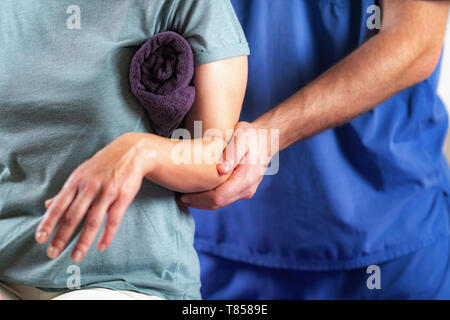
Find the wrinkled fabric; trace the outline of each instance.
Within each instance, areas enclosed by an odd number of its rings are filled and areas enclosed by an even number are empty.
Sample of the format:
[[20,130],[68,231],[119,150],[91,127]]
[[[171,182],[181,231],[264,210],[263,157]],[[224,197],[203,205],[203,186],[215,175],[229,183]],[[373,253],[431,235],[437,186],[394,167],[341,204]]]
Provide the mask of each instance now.
[[167,31],[152,37],[141,47],[133,58],[130,68],[130,77],[131,90],[146,110],[156,134],[167,137],[178,127],[192,106],[195,96],[195,88],[190,84],[194,74],[194,63],[192,50],[188,42],[175,32]]
[[205,299],[220,300],[234,299],[239,300],[378,300],[391,300],[395,299],[410,300],[421,300],[426,299],[437,300],[450,300],[450,239],[445,239],[414,252],[391,260],[376,266],[344,270],[321,271],[309,270],[289,270],[263,267],[256,265],[222,258],[202,252],[199,256],[202,269],[202,295]]

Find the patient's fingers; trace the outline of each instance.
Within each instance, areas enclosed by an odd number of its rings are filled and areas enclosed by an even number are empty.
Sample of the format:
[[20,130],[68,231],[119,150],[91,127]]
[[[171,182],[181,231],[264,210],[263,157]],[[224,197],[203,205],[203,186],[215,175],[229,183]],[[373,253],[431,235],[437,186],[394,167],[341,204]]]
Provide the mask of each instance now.
[[77,194],[77,196],[64,215],[61,223],[47,250],[48,256],[53,259],[59,256],[62,251],[85,215],[98,193],[99,189],[99,184],[90,182],[81,189]]
[[108,217],[105,226],[104,230],[97,245],[98,250],[102,251],[106,250],[112,241],[120,225],[123,216],[133,200],[135,196],[135,194],[131,195],[121,195],[111,207],[108,212]]
[[72,202],[76,195],[77,189],[72,187],[68,187],[62,189],[60,193],[54,199],[44,215],[42,220],[37,228],[35,235],[35,240],[39,243],[45,243],[48,239],[53,230],[64,213]]
[[116,196],[114,194],[107,192],[103,192],[102,197],[93,204],[87,216],[84,226],[83,230],[72,253],[72,260],[75,262],[79,262],[84,259],[85,256],[92,244],[97,234],[100,229],[107,211],[113,202]]
[[53,197],[45,201],[45,207],[48,209],[53,202],[53,201],[55,197]]

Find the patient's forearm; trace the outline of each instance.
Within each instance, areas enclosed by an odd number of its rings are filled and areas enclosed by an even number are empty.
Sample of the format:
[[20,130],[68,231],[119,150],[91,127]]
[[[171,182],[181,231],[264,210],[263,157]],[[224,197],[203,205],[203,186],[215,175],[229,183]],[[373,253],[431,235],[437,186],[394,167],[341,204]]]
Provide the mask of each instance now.
[[226,141],[218,137],[206,137],[198,139],[179,141],[165,138],[151,134],[139,133],[135,133],[140,156],[143,161],[143,173],[146,178],[158,184],[174,191],[183,193],[200,192],[210,190],[218,186],[228,179],[228,176],[219,175],[216,167],[226,146]]

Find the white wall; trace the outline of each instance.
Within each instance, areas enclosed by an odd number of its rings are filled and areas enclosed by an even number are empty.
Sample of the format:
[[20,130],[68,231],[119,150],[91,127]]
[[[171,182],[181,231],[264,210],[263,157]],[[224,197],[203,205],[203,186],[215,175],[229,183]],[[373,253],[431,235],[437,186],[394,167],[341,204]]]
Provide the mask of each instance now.
[[[439,93],[441,97],[446,105],[450,114],[450,17],[449,22],[447,28],[447,32],[445,42],[445,46],[444,55],[441,73],[439,89]],[[448,159],[450,159],[450,129],[444,147],[444,151]]]
[[444,53],[444,57],[441,74],[440,84],[439,88],[439,92],[442,98],[446,104],[449,111],[450,111],[450,20],[447,29],[447,33],[445,41],[445,45],[446,45]]

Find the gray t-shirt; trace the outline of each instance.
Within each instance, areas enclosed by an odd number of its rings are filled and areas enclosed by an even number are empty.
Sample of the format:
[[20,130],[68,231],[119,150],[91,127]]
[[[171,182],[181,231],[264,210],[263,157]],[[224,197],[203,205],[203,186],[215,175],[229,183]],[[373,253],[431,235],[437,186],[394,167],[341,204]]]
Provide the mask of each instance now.
[[140,46],[152,35],[169,30],[176,31],[189,41],[194,51],[197,64],[248,54],[249,50],[243,33],[229,0],[79,0],[75,2],[62,0],[2,0],[0,4],[0,266],[0,281],[12,282],[56,291],[67,290],[67,282],[79,266],[81,287],[100,287],[147,292],[169,299],[200,299],[199,263],[193,246],[194,224],[189,212],[176,206],[172,192],[145,179],[138,195],[125,214],[117,235],[107,251],[100,253],[93,247],[80,264],[71,262],[70,255],[80,230],[57,260],[50,260],[46,255],[46,245],[38,245],[32,237],[45,210],[44,201],[58,192],[69,175],[82,163],[122,134],[128,132],[152,132],[143,108],[129,91],[128,74],[131,58]]

